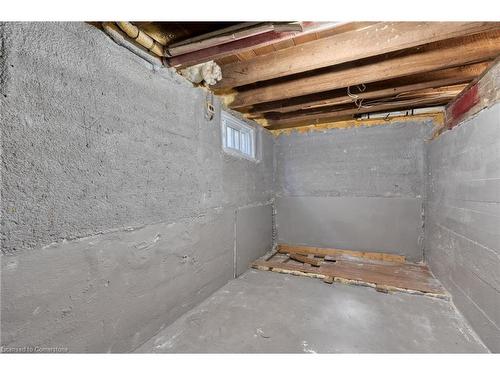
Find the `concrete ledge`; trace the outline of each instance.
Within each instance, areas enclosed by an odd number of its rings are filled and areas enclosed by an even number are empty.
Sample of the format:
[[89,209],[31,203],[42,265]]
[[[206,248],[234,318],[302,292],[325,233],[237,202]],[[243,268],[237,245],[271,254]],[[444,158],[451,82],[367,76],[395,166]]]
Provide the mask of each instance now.
[[138,230],[116,232],[58,244],[43,248],[2,257],[2,328],[1,345],[5,347],[40,346],[49,347],[65,347],[71,352],[127,352],[134,349],[185,312],[206,298],[233,277],[233,244],[234,210],[220,210],[203,217],[170,224],[164,223],[150,225]]
[[276,199],[277,209],[277,222],[278,242],[292,244],[369,251],[377,251],[405,255],[410,261],[420,261],[423,255],[419,242],[422,226],[422,198],[335,197],[282,197]]

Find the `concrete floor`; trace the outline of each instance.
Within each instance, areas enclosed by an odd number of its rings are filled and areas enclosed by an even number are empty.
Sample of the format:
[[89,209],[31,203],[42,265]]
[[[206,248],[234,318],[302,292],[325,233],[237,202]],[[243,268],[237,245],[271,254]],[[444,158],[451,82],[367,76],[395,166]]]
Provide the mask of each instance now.
[[239,278],[232,281],[198,306],[185,314],[139,348],[137,352],[178,353],[190,352],[195,353],[370,353],[471,352],[486,352],[487,350],[450,302],[434,298],[400,293],[384,294],[367,287],[338,284],[328,285],[320,280],[255,270],[249,270]]

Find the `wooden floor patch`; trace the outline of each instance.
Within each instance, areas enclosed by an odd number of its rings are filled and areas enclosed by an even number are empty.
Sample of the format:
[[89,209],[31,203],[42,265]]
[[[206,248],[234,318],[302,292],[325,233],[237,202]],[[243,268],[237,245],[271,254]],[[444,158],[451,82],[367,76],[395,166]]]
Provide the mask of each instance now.
[[430,295],[442,298],[447,298],[447,294],[438,281],[434,278],[426,264],[406,262],[403,256],[384,253],[360,252],[349,250],[331,249],[285,245],[278,245],[277,252],[265,259],[259,259],[252,264],[253,268],[302,276],[319,278],[328,283],[338,282],[371,286],[382,292],[397,291]]

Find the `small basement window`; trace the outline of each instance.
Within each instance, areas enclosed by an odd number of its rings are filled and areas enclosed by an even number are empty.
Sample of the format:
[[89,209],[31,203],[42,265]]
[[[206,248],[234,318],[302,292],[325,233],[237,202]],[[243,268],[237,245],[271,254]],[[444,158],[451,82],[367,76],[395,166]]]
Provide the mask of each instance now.
[[223,147],[226,152],[239,154],[240,155],[255,160],[255,129],[241,120],[233,116],[226,112],[221,112],[222,133]]

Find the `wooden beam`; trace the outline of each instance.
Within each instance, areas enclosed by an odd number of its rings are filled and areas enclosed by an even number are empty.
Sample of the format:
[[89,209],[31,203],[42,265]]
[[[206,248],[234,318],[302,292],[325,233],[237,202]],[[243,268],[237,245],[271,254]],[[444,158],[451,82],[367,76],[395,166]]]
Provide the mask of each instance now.
[[435,80],[413,84],[399,86],[372,90],[367,90],[363,92],[357,92],[351,93],[351,96],[345,94],[341,96],[336,96],[312,101],[299,104],[291,104],[287,106],[281,106],[277,108],[268,107],[259,111],[258,108],[251,111],[249,118],[259,117],[268,112],[275,112],[286,113],[301,110],[305,110],[352,103],[356,100],[362,100],[386,98],[386,97],[412,95],[428,91],[421,91],[423,90],[458,84],[468,83],[476,77],[472,75],[465,75],[461,76],[457,75],[456,77]]
[[445,125],[447,129],[451,129],[467,118],[488,107],[500,101],[500,90],[498,89],[500,84],[500,57],[492,63],[490,68],[485,71],[481,76],[479,76],[452,101],[445,109],[445,115],[446,121]]
[[406,260],[405,256],[380,252],[372,252],[349,250],[330,248],[323,248],[307,246],[294,245],[282,244],[278,244],[277,252],[284,254],[312,255],[323,256],[321,257],[343,255],[373,260],[387,261],[389,262],[404,263]]
[[413,47],[441,40],[479,33],[500,28],[500,23],[488,22],[390,22],[388,23],[380,23],[357,30],[336,35],[254,58],[249,61],[240,62],[224,66],[222,70],[222,80],[215,85],[215,89],[227,89],[253,83],[326,67]]
[[[299,32],[293,31],[283,31],[276,28],[272,31],[238,40],[176,56],[167,59],[167,64],[175,68],[190,66],[205,62],[212,60],[218,60],[228,56],[244,53],[256,49],[270,46],[276,43],[294,38],[315,37],[317,31],[328,29],[337,30],[341,31],[350,26],[350,24],[342,24],[314,22],[302,22],[303,31]],[[272,46],[270,50],[274,51]]]
[[[490,66],[491,61],[440,70],[388,80],[382,81],[367,85],[366,90],[362,93],[370,96],[369,92],[391,88],[397,89],[402,86],[447,80],[452,84],[472,81],[475,78],[480,75]],[[257,117],[252,114],[259,114],[272,111],[279,112],[288,112],[296,110],[311,108],[316,106],[320,106],[324,103],[328,103],[330,99],[336,100],[340,97],[348,97],[346,88],[287,99],[286,100],[262,103],[253,106],[240,108],[238,111],[247,112],[249,117]],[[358,94],[360,90],[355,87],[352,90],[354,94]]]
[[212,60],[215,60],[232,55],[249,51],[258,48],[264,47],[283,40],[294,37],[297,33],[293,32],[280,32],[273,31],[261,34],[232,42],[227,43],[176,56],[167,59],[167,64],[172,67],[185,67],[194,65]]
[[282,120],[311,119],[325,117],[334,112],[346,109],[350,110],[359,106],[361,110],[368,107],[372,108],[381,104],[386,104],[398,102],[411,99],[420,100],[418,99],[431,98],[438,99],[443,98],[448,99],[453,98],[461,92],[467,85],[466,82],[461,84],[416,90],[409,92],[403,92],[397,95],[387,96],[380,98],[376,98],[372,100],[360,101],[356,104],[352,101],[338,105],[328,106],[283,113],[273,112],[267,113],[265,118],[269,120]]
[[301,32],[303,29],[301,24],[293,23],[275,23],[268,22],[259,24],[251,23],[246,23],[241,25],[249,25],[235,30],[231,30],[238,25],[222,30],[218,32],[214,32],[173,44],[166,48],[167,56],[176,56],[227,43],[265,33],[273,31],[280,32]]
[[319,124],[312,124],[287,128],[270,130],[272,134],[276,137],[282,134],[288,135],[294,132],[303,134],[311,132],[322,132],[334,129],[345,129],[363,127],[385,126],[398,123],[398,124],[423,120],[431,120],[438,128],[444,124],[444,112],[438,107],[436,107],[434,112],[415,113],[410,115],[402,114],[396,114],[386,117],[376,116],[378,117],[362,118],[355,119],[351,116],[346,120],[341,120],[335,119],[329,122],[326,121]]
[[297,116],[291,119],[279,120],[266,120],[266,128],[271,130],[289,128],[311,125],[321,122],[318,120],[331,121],[350,115],[381,112],[404,109],[407,110],[414,108],[420,108],[430,106],[444,105],[454,98],[460,91],[456,91],[447,96],[442,96],[438,98],[433,98],[413,99],[405,100],[372,106],[368,108],[352,108],[316,114],[309,114],[301,116]]
[[309,264],[313,266],[318,267],[323,263],[323,260],[321,259],[310,258],[306,256],[301,255],[291,253],[293,254],[288,254],[289,258],[297,261],[302,263]]
[[481,34],[451,41],[439,46],[431,45],[424,47],[418,52],[405,54],[388,58],[384,60],[344,69],[338,69],[308,77],[291,79],[284,82],[248,90],[238,93],[232,98],[228,96],[226,104],[233,108],[244,107],[260,103],[284,99],[356,85],[368,83],[422,73],[479,62],[491,59],[500,54],[500,31],[492,33]]

